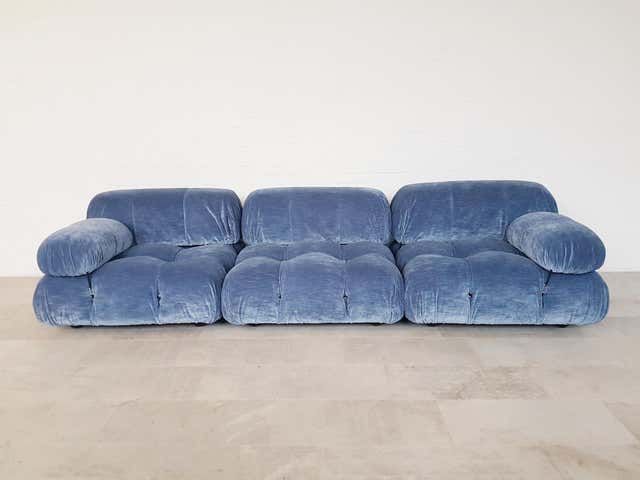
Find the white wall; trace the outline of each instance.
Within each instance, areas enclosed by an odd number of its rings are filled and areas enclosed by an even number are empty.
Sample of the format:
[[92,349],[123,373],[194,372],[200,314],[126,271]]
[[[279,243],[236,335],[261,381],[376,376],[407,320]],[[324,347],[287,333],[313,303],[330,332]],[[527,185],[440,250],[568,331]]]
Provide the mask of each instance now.
[[83,217],[88,200],[99,191],[122,187],[219,186],[235,189],[242,198],[256,187],[296,185],[365,185],[381,188],[390,196],[405,183],[451,179],[526,179],[544,182],[557,197],[561,210],[597,230],[608,244],[607,270],[640,270],[640,223],[638,219],[640,165],[640,1],[504,1],[500,2],[360,1],[94,1],[0,0],[0,208],[1,222],[0,275],[37,275],[35,252],[40,241],[51,231]]

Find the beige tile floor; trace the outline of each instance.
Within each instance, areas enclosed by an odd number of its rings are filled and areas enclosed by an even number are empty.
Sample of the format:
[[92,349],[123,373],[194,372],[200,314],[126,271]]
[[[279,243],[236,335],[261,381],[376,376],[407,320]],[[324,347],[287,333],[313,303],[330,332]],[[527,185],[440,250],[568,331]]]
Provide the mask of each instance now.
[[286,326],[236,327],[223,323],[201,328],[190,326],[96,329],[51,328],[36,323],[29,304],[36,278],[0,278],[0,479],[340,479],[640,479],[640,273],[606,275],[613,296],[610,316],[601,324],[582,328],[526,327],[420,327],[405,322],[390,326]]

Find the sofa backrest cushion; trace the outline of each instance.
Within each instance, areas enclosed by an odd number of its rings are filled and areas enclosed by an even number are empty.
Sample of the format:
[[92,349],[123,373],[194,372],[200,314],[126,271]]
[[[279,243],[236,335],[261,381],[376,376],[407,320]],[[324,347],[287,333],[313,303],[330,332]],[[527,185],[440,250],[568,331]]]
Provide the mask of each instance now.
[[526,213],[540,211],[557,212],[557,205],[551,193],[543,186],[537,183],[520,181],[457,181],[453,182],[422,183],[404,186],[396,194],[391,204],[393,225],[393,234],[396,241],[404,244],[427,240],[443,241],[450,240],[480,238],[504,238],[507,227],[512,220]]
[[98,194],[91,200],[87,214],[87,218],[109,218],[117,220],[129,227],[137,244],[148,243],[164,243],[185,246],[205,245],[214,243],[233,244],[240,240],[241,207],[239,199],[233,191],[224,189],[202,188],[169,188],[167,189],[143,189],[110,191]]
[[338,187],[333,188],[313,187],[304,188],[275,188],[256,190],[247,197],[243,208],[242,229],[243,241],[248,244],[267,243],[287,244],[299,241],[320,240],[329,241],[343,244],[364,241],[387,243],[391,241],[391,219],[389,203],[385,195],[379,189]]

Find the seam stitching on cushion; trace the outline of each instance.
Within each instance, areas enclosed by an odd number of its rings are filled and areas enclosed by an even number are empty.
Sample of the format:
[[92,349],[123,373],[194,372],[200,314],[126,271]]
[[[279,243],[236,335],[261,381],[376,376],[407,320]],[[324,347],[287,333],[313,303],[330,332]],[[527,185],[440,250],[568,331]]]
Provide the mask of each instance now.
[[547,278],[543,278],[542,286],[539,298],[539,311],[538,324],[544,324],[545,312],[545,297],[551,277],[552,273],[551,271],[543,271],[543,275]]
[[545,302],[545,293],[543,290],[539,298],[539,303],[538,324],[544,324]]
[[345,311],[346,320],[350,322],[350,317],[349,296],[347,290],[347,261],[343,259],[343,300]]
[[276,314],[277,322],[280,323],[281,316],[282,294],[282,267],[283,261],[279,262],[278,273],[277,299],[277,309]]
[[156,324],[160,325],[160,307],[161,299],[159,287],[159,279],[162,267],[164,263],[158,267],[157,270],[155,281],[156,304],[156,311],[154,316],[154,320]]
[[463,259],[467,267],[468,273],[468,277],[469,281],[467,291],[468,289],[468,300],[469,306],[467,323],[472,325],[473,321],[473,316],[472,312],[473,306],[473,297],[474,295],[472,291],[473,289],[473,277],[471,265],[466,257]]
[[91,326],[95,325],[95,292],[93,288],[92,277],[91,278],[92,273],[90,271],[87,276],[89,291],[91,299],[91,302],[89,314],[89,322]]
[[342,241],[342,203],[341,194],[339,193],[337,194],[338,198],[338,203],[336,211],[337,211],[337,223],[338,221],[337,228],[337,242],[340,244]]

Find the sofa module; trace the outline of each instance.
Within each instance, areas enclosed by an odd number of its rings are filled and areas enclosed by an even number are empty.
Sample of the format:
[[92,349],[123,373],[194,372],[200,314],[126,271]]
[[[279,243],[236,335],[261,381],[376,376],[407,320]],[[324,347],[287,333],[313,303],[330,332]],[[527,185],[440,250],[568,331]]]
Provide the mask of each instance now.
[[393,234],[400,246],[396,251],[397,264],[402,271],[405,283],[405,315],[411,322],[429,324],[445,323],[460,324],[586,324],[600,321],[607,313],[609,298],[607,286],[596,271],[604,262],[605,248],[598,236],[588,228],[558,213],[555,200],[546,188],[536,183],[512,181],[469,181],[414,184],[399,189],[392,202]]
[[387,245],[391,240],[391,220],[389,203],[383,193],[377,190],[357,188],[277,188],[258,190],[249,195],[244,205],[242,223],[243,242],[247,245],[240,253],[224,281],[222,307],[224,318],[233,324],[346,323],[394,323],[403,317],[403,280]]
[[105,192],[94,197],[88,208],[87,218],[52,234],[43,242],[38,251],[38,265],[45,275],[36,288],[33,304],[36,315],[41,322],[54,325],[127,325],[181,323],[212,323],[221,318],[220,298],[222,283],[227,271],[233,266],[236,255],[235,244],[240,241],[241,208],[239,199],[233,191],[220,189],[142,189]]

